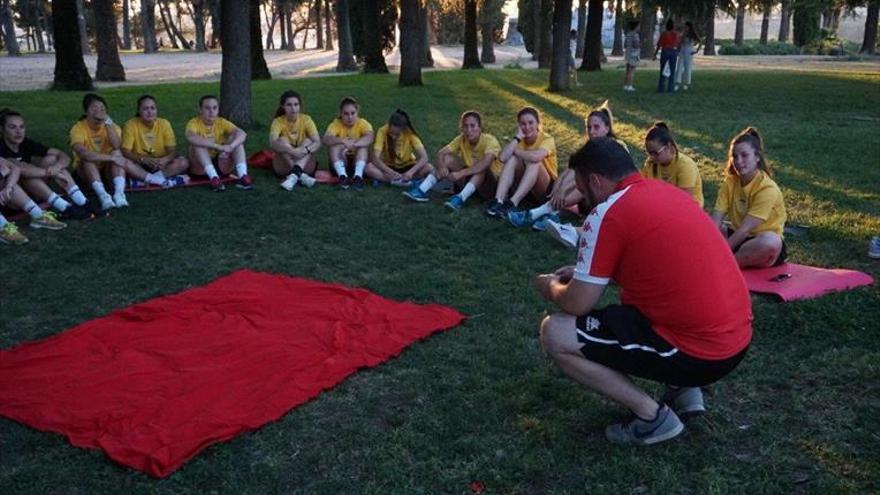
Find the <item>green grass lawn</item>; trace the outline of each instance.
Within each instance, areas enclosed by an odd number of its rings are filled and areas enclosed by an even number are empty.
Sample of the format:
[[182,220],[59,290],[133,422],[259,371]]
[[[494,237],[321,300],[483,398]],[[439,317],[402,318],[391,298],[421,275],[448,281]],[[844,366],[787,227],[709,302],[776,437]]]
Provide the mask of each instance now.
[[[18,248],[0,246],[0,349],[45,337],[127,305],[200,285],[241,267],[366,287],[389,298],[449,304],[472,316],[468,323],[408,348],[399,358],[351,377],[341,385],[257,431],[209,448],[167,479],[157,480],[108,461],[102,453],[73,448],[64,438],[0,419],[0,486],[3,493],[376,493],[469,493],[468,483],[480,479],[490,493],[863,493],[880,491],[880,286],[786,304],[754,296],[755,335],[751,351],[738,370],[714,386],[707,416],[690,422],[682,438],[647,449],[619,448],[604,441],[603,426],[620,418],[625,411],[567,380],[540,348],[536,328],[543,312],[551,309],[531,287],[531,275],[572,262],[574,256],[548,237],[485,218],[477,203],[454,215],[439,203],[411,204],[392,187],[343,192],[327,187],[285,193],[268,173],[257,171],[255,191],[215,194],[204,188],[128,195],[131,207],[94,223],[75,223],[63,232],[25,231],[32,243]],[[513,135],[515,112],[526,103],[543,110],[545,128],[556,137],[562,165],[582,140],[582,121],[587,111],[609,97],[619,132],[639,164],[644,158],[642,135],[655,119],[668,121],[683,150],[697,160],[704,178],[707,205],[713,205],[729,138],[748,124],[760,128],[786,199],[790,222],[811,226],[807,234],[786,239],[793,262],[860,269],[880,278],[880,263],[866,258],[868,239],[880,230],[880,76],[856,73],[698,72],[694,90],[672,96],[654,94],[655,72],[637,72],[638,93],[623,94],[620,70],[580,76],[585,86],[563,95],[546,93],[546,71],[428,72],[423,88],[397,88],[396,77],[363,75],[254,83],[256,128],[249,131],[248,152],[266,147],[268,124],[281,90],[292,88],[304,94],[305,108],[323,132],[342,96],[353,95],[363,102],[362,114],[377,126],[396,106],[408,110],[431,153],[455,136],[459,112],[472,107],[484,112],[484,129],[500,137]],[[26,114],[29,136],[64,149],[68,130],[80,112],[81,93],[34,92],[0,93],[0,107],[11,106]],[[157,97],[161,114],[172,121],[179,140],[201,94],[218,91],[218,84],[184,84],[105,90],[112,116],[121,124],[133,111],[135,98],[146,91]]]

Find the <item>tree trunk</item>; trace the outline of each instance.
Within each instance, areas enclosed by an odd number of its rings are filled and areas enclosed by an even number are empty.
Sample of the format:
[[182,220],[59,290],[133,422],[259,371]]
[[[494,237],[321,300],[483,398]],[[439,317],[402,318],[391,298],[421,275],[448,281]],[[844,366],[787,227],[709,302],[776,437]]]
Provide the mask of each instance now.
[[533,48],[532,55],[532,59],[536,61],[540,61],[541,49],[541,43],[542,39],[541,32],[544,27],[542,11],[542,6],[543,0],[531,0],[532,8],[532,36],[533,40],[532,42]]
[[4,34],[4,44],[10,56],[20,56],[21,54],[19,44],[16,37],[12,11],[8,0],[3,0],[0,6],[0,21]]
[[779,28],[778,41],[787,43],[790,35],[791,13],[791,6],[792,0],[782,0],[781,5],[780,24]]
[[267,31],[265,39],[265,48],[268,50],[274,49],[274,31],[277,18],[274,12],[273,2],[269,2],[269,5],[262,6],[263,10],[264,19],[267,26]]
[[116,19],[112,0],[92,0],[91,3],[95,20],[96,36],[97,65],[95,79],[99,81],[125,81],[125,72],[120,60],[117,47]]
[[540,47],[541,47],[538,60],[538,64],[539,68],[551,68],[553,49],[553,33],[552,16],[554,0],[542,0],[542,9],[541,24],[543,28],[539,34],[541,39]]
[[422,36],[420,63],[422,67],[434,67],[433,57],[431,51],[431,25],[430,20],[431,12],[429,2],[425,2],[419,14],[419,21],[420,25],[419,30]]
[[36,39],[37,41],[37,48],[39,53],[46,53],[46,48],[43,36],[44,35],[42,22],[43,18],[43,6],[42,1],[36,1],[35,6],[37,14],[34,25]]
[[82,49],[82,53],[85,55],[91,55],[91,50],[86,30],[85,8],[84,5],[83,0],[75,0],[77,11],[77,22],[79,29],[80,41]]
[[715,33],[714,28],[716,8],[716,0],[709,0],[707,7],[702,16],[697,24],[703,27],[703,55],[712,56],[716,55],[715,50]]
[[170,16],[164,7],[165,7],[165,0],[159,0],[158,3],[159,8],[160,18],[165,29],[165,31],[168,36],[170,44],[173,49],[180,49],[177,39],[173,33],[173,22],[170,18]]
[[322,0],[316,0],[315,5],[316,31],[316,37],[317,43],[316,48],[320,49],[324,49],[324,38],[322,18],[322,14],[323,4]]
[[603,4],[602,0],[590,0],[588,13],[585,50],[582,64],[579,70],[594,71],[601,70],[601,60],[603,53],[603,49],[601,37],[602,32],[603,10]]
[[285,10],[285,15],[284,19],[286,26],[288,36],[287,51],[295,51],[295,33],[293,28],[292,19],[293,11],[292,13],[292,8],[288,5]]
[[357,66],[353,54],[353,48],[350,25],[349,24],[350,20],[348,0],[336,0],[336,20],[338,44],[339,45],[338,58],[336,72],[348,72],[357,70]]
[[735,33],[734,44],[737,46],[742,46],[744,42],[744,28],[745,6],[745,0],[738,0],[736,10]]
[[420,21],[420,12],[422,5],[422,0],[401,0],[399,24],[400,36],[400,52],[401,62],[399,80],[399,86],[422,86],[420,57],[422,45],[422,35],[419,31]]
[[765,0],[762,11],[762,19],[760,39],[760,44],[766,45],[768,41],[769,28],[769,24],[770,18],[772,12],[773,2]]
[[251,67],[251,80],[267,80],[271,79],[271,75],[264,57],[263,51],[262,40],[260,14],[260,8],[261,0],[249,0],[250,23],[250,45]]
[[643,4],[640,17],[640,25],[639,29],[640,35],[640,55],[642,59],[648,59],[652,58],[654,52],[655,46],[654,40],[655,28],[657,20],[657,12],[655,7],[649,7]]
[[280,48],[283,50],[287,50],[288,46],[288,31],[287,33],[288,26],[286,20],[287,18],[285,5],[282,3],[278,5],[278,12],[280,24],[281,33],[281,43]]
[[585,41],[586,31],[587,5],[587,0],[579,0],[578,5],[577,17],[578,21],[577,23],[575,59],[579,59],[583,57]]
[[210,48],[216,48],[221,44],[220,40],[221,30],[221,12],[219,0],[208,3],[210,13],[212,33],[211,31]]
[[331,1],[333,0],[324,0],[324,18],[326,30],[325,43],[325,50],[331,51],[334,50],[333,36],[331,26],[332,28]]
[[878,25],[878,14],[880,14],[880,0],[870,0],[868,3],[865,29],[863,43],[860,49],[860,53],[874,54],[876,50]]
[[492,21],[481,23],[482,50],[480,57],[480,62],[490,64],[495,63],[496,59],[494,52],[494,29],[495,27]]
[[222,54],[220,100],[220,114],[235,123],[239,128],[250,128],[252,124],[251,109],[251,91],[250,30],[249,25],[251,2],[238,0],[221,0],[220,6],[221,14],[221,36]]
[[[570,51],[570,43],[571,37],[570,33],[572,0],[555,0],[553,12],[553,51],[550,74],[549,91],[558,92],[569,89],[569,60],[572,55]],[[601,11],[601,3],[594,0],[590,3],[598,3]]]
[[122,21],[123,29],[122,48],[125,50],[131,50],[132,46],[130,12],[130,0],[122,0]]
[[306,13],[304,33],[302,44],[302,49],[305,50],[309,32],[311,24],[310,25],[311,19],[311,15],[313,8],[314,2],[309,2],[309,3],[306,9]]
[[615,13],[614,40],[611,55],[614,56],[623,56],[623,12],[622,0],[617,0],[616,4]]
[[56,47],[55,58],[54,78],[52,89],[59,90],[93,90],[92,80],[84,62],[77,18],[77,11],[76,4],[67,0],[52,0],[52,22]]
[[193,0],[191,4],[191,11],[193,19],[193,23],[195,28],[195,49],[199,52],[203,52],[207,50],[205,39],[205,28],[204,5],[204,0]]
[[166,26],[166,30],[169,31],[169,38],[172,40],[172,44],[176,44],[173,41],[176,38],[180,43],[184,49],[190,49],[189,42],[183,35],[178,25],[174,23],[174,20],[167,0],[160,0],[160,11],[163,12],[163,18],[167,18],[167,21],[163,21]]
[[479,57],[477,39],[477,0],[464,0],[464,31],[465,36],[464,41],[464,56],[462,69],[478,69],[482,68]]
[[380,11],[379,9],[378,0],[363,0],[364,4],[364,15],[362,21],[362,28],[363,38],[361,41],[364,48],[364,72],[371,73],[389,73],[385,60],[382,45],[379,22]]
[[155,0],[141,0],[141,14],[142,34],[144,46],[144,53],[155,53],[158,49],[158,45],[155,33]]

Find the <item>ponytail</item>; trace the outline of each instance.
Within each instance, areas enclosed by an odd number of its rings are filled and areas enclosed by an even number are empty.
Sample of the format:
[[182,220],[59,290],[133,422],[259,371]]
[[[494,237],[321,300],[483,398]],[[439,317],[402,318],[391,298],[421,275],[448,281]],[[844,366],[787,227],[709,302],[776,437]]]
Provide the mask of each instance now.
[[[414,136],[419,136],[415,129],[409,116],[404,110],[397,108],[390,116],[388,120],[388,125],[404,129],[408,129]],[[390,134],[391,133],[386,133],[386,138],[385,147],[391,160],[392,161],[396,161],[398,157],[396,155],[396,148],[394,145],[394,141]]]

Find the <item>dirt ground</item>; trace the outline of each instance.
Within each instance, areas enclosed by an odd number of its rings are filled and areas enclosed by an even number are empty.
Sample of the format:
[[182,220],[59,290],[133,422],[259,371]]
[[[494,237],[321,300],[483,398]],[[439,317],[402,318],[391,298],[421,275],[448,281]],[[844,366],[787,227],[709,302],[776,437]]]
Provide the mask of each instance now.
[[[221,52],[198,53],[177,51],[153,54],[123,53],[121,57],[127,79],[127,83],[98,83],[99,87],[185,81],[218,81],[220,76]],[[851,71],[880,73],[880,58],[865,60],[848,60],[844,58],[817,56],[720,56],[710,57],[696,56],[696,69],[740,69],[753,70],[770,69],[822,71]],[[9,91],[46,88],[52,82],[54,66],[54,54],[29,54],[22,57],[0,56],[0,90]],[[292,52],[282,51],[267,51],[265,57],[274,79],[283,79],[334,74],[337,52],[311,49]],[[500,68],[515,63],[526,68],[537,67],[523,47],[495,45],[496,63],[487,66],[491,68]],[[462,46],[433,46],[432,51],[436,71],[460,68],[463,50]],[[623,68],[623,60],[617,57],[610,57],[605,69],[616,70]],[[399,64],[399,53],[396,49],[385,58],[393,71]],[[84,58],[93,75],[96,65],[96,55]],[[652,62],[643,62],[642,67],[651,66]]]

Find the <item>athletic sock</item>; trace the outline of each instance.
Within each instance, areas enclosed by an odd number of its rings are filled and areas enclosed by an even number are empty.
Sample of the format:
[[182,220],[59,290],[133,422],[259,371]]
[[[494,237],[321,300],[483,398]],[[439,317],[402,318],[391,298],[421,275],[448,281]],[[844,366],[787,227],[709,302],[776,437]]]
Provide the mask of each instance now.
[[113,178],[114,190],[114,194],[124,194],[125,186],[125,176],[115,176]]
[[67,192],[68,195],[75,204],[79,206],[83,206],[87,203],[87,199],[81,191],[78,186],[74,185]]
[[531,216],[531,217],[536,219],[542,217],[546,215],[557,213],[557,211],[552,207],[550,202],[547,202],[542,205],[529,211]]
[[156,172],[152,173],[148,173],[145,179],[145,182],[155,185],[163,185],[166,179],[162,172]]
[[23,210],[27,212],[29,216],[35,219],[42,217],[44,213],[42,209],[32,200],[28,200],[24,205]]
[[215,168],[212,164],[209,164],[204,167],[205,174],[210,178],[208,179],[213,179],[219,177],[217,172]]
[[459,194],[463,202],[467,200],[476,190],[476,186],[472,183],[468,182]]
[[303,169],[299,166],[297,165],[292,168],[292,174],[296,176],[296,177],[300,177],[303,172]]
[[356,162],[354,176],[357,177],[363,177],[364,170],[366,165],[366,161],[360,161],[360,160]]
[[435,185],[437,181],[436,177],[432,173],[425,178],[419,186],[419,188],[423,193],[427,193]]
[[100,181],[94,181],[91,185],[96,194],[101,198],[109,196],[105,189],[104,184]]
[[340,160],[335,162],[334,161],[333,166],[335,171],[338,176],[341,177],[347,176],[346,169],[345,165],[343,161]]
[[247,164],[245,163],[239,163],[235,165],[236,175],[240,178],[246,175],[247,175]]
[[53,192],[49,197],[47,201],[52,207],[61,212],[64,212],[70,205],[70,203],[66,201],[59,196]]

